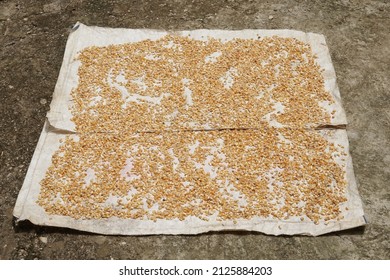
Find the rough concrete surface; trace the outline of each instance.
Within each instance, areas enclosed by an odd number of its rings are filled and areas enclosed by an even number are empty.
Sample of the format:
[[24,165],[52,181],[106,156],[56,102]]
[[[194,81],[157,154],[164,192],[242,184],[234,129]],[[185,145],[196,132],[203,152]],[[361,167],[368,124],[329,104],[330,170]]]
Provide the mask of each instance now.
[[[0,0],[0,106],[1,110],[0,163],[0,259],[250,259],[390,259],[390,92],[390,2],[386,0],[294,1],[234,0],[216,1],[203,0],[195,1],[174,0],[160,1],[156,0],[134,1],[125,0],[95,1],[72,0],[66,1]],[[77,20],[89,25],[112,27],[171,29],[196,29],[203,28],[226,29],[272,29],[287,28],[325,34],[330,50],[349,123],[348,132],[355,171],[368,223],[367,227],[315,237],[275,237],[257,233],[243,232],[210,233],[193,236],[156,236],[136,237],[102,236],[63,229],[35,226],[29,223],[15,224],[12,212],[19,191],[21,187],[45,119],[61,64],[67,38],[71,27]]]

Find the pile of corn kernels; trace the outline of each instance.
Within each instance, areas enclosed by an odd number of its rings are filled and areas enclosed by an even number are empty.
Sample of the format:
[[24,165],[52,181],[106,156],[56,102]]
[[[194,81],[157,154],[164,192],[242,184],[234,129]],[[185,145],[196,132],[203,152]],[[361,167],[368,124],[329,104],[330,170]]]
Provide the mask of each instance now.
[[77,134],[67,136],[52,158],[52,163],[41,183],[41,190],[38,202],[49,214],[64,215],[79,219],[98,219],[116,217],[127,219],[175,219],[184,220],[190,216],[205,220],[215,217],[219,220],[235,220],[259,217],[287,220],[293,217],[314,222],[342,219],[340,206],[345,200],[345,166],[335,161],[335,155],[346,157],[343,147],[333,144],[313,128],[330,123],[335,113],[327,111],[320,103],[335,103],[330,93],[325,90],[322,74],[309,45],[292,38],[268,37],[255,40],[237,39],[225,42],[210,38],[203,41],[172,35],[154,41],[146,40],[134,43],[86,48],[79,55],[78,86],[72,90],[73,105],[71,109]]

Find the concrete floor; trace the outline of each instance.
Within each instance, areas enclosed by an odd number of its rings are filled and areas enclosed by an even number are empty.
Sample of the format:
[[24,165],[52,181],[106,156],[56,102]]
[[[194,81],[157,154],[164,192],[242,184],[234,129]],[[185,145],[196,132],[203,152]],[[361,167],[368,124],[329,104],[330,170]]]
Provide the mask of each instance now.
[[[273,2],[260,0],[190,1],[127,0],[103,1],[71,0],[67,1],[0,0],[0,106],[1,110],[0,163],[0,259],[210,259],[390,259],[390,93],[390,2],[386,0],[295,1],[289,0]],[[276,237],[255,233],[211,233],[194,236],[158,236],[136,237],[100,236],[63,229],[37,227],[28,223],[14,224],[12,211],[43,125],[60,68],[67,38],[71,27],[77,21],[90,25],[113,27],[173,29],[197,29],[201,28],[240,29],[250,28],[267,29],[287,28],[325,34],[330,49],[349,123],[348,132],[355,171],[367,218],[369,223],[366,227],[317,237]]]

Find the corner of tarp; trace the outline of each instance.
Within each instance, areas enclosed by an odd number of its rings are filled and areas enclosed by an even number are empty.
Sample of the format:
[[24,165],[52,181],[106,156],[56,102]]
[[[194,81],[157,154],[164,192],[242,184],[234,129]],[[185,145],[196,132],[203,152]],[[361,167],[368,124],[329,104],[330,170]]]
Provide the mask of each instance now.
[[44,127],[46,132],[56,133],[65,134],[76,134],[76,131],[64,128],[60,128],[62,127],[56,125],[55,122],[51,122],[51,117],[49,116],[50,110],[46,116],[45,125]]
[[71,29],[71,33],[72,32],[76,31],[80,26],[81,24],[78,20],[73,26]]

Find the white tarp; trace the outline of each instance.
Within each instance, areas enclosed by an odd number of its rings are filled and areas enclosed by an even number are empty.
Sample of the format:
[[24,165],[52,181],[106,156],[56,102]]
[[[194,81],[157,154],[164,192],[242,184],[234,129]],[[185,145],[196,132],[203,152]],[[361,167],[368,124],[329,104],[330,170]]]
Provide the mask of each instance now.
[[[133,29],[118,29],[91,27],[78,23],[69,37],[66,48],[63,62],[51,104],[51,109],[47,116],[48,120],[45,124],[14,209],[14,216],[21,220],[28,220],[37,225],[43,225],[63,227],[105,234],[134,235],[161,234],[196,234],[209,231],[238,230],[258,231],[273,235],[288,234],[320,235],[326,233],[360,226],[365,224],[364,215],[354,176],[351,157],[348,151],[348,141],[345,129],[329,129],[317,130],[329,141],[342,145],[347,153],[345,171],[348,184],[346,193],[347,201],[342,208],[343,220],[337,221],[321,222],[317,225],[310,221],[302,221],[298,219],[281,220],[273,218],[264,218],[256,217],[249,220],[237,219],[237,224],[233,221],[220,221],[214,220],[204,221],[194,217],[187,218],[183,222],[177,219],[152,221],[114,218],[102,219],[75,219],[67,216],[49,215],[36,203],[40,190],[40,182],[44,177],[47,169],[51,163],[51,157],[60,145],[60,140],[70,133],[75,133],[75,126],[71,119],[71,113],[69,109],[72,104],[70,93],[73,88],[77,86],[78,77],[77,72],[80,63],[75,58],[78,52],[89,46],[104,46],[139,41],[147,39],[157,39],[169,33],[164,31]],[[209,36],[226,40],[237,38],[253,38],[269,36],[293,37],[311,45],[313,51],[318,57],[317,62],[323,69],[326,90],[332,94],[336,101],[331,109],[336,111],[335,117],[330,125],[335,127],[346,124],[346,118],[341,104],[340,95],[336,82],[336,78],[325,39],[322,35],[291,30],[245,30],[237,31],[215,30],[174,31],[178,35],[188,35],[195,39],[201,39]]]

